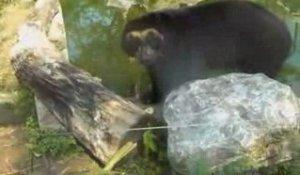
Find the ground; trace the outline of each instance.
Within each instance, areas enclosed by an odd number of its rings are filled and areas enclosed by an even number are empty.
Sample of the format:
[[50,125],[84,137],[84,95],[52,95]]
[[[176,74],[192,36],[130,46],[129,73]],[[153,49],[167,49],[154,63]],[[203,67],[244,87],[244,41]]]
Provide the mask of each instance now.
[[14,97],[13,94],[4,93],[0,93],[0,163],[0,175],[25,174],[29,174],[37,175],[50,173],[51,174],[91,174],[94,172],[99,172],[100,170],[97,164],[90,159],[87,155],[83,153],[69,157],[66,157],[62,159],[52,159],[37,155],[33,157],[30,153],[26,147],[26,143],[24,127],[24,121],[22,121],[22,117],[18,116],[14,113],[13,101]]

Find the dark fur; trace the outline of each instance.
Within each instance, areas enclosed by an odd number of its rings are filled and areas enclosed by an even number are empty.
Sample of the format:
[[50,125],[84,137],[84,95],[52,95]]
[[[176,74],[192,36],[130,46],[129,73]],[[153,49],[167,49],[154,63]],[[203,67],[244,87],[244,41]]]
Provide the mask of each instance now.
[[[289,53],[291,42],[290,35],[286,26],[281,20],[262,7],[252,2],[238,1],[220,1],[222,2],[211,3],[178,9],[169,9],[153,12],[128,22],[124,30],[122,41],[122,48],[129,56],[137,56],[140,60],[148,69],[153,83],[154,102],[159,102],[172,90],[183,83],[190,80],[206,78],[210,76],[209,72],[216,69],[235,71],[239,71],[247,73],[264,73],[270,77],[275,77]],[[138,47],[143,47],[148,43],[134,42],[127,35],[133,31],[142,31],[151,28],[155,29],[162,35],[163,39],[157,53],[153,54],[153,61],[149,64],[143,62],[144,57],[136,54],[140,51]]]

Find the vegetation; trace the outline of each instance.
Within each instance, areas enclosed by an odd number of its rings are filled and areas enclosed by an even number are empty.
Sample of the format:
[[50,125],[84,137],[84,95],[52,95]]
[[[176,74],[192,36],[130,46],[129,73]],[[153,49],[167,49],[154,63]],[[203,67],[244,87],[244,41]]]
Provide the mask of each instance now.
[[43,130],[39,127],[37,119],[37,113],[36,115],[34,96],[33,92],[29,89],[25,87],[21,86],[17,92],[16,103],[15,101],[16,106],[15,110],[18,115],[26,118],[25,129],[25,134],[27,142],[27,146],[30,151],[36,155],[48,155],[55,158],[60,158],[66,156],[68,156],[82,152],[82,149],[77,144],[74,138],[69,134],[55,130],[47,129],[49,130]]
[[60,132],[56,130],[43,130],[39,128],[37,121],[33,117],[29,117],[26,122],[26,126],[25,129],[27,141],[27,146],[31,152],[35,154],[36,155],[42,155],[42,154],[51,156],[52,157],[59,158],[72,155],[77,154],[83,151],[77,144],[74,138],[70,135],[64,132]]
[[[119,47],[119,41],[122,28],[128,19],[131,19],[144,13],[162,8],[184,6],[187,0],[136,0],[136,4],[127,9],[120,7],[113,6],[108,7],[105,1],[100,1],[90,0],[88,1],[76,0],[74,1],[61,1],[64,13],[64,18],[66,25],[69,54],[74,64],[89,71],[94,75],[102,78],[105,85],[120,94],[127,96],[132,96],[147,90],[149,81],[146,71],[133,59],[129,59],[122,52]],[[61,132],[50,130],[41,130],[38,126],[35,109],[33,93],[28,89],[19,85],[14,75],[10,65],[9,52],[12,45],[15,41],[15,35],[19,25],[23,23],[29,13],[29,8],[18,0],[2,0],[0,3],[0,25],[1,29],[0,34],[0,63],[1,67],[0,72],[0,90],[8,92],[17,91],[16,108],[16,112],[21,116],[27,119],[25,126],[26,130],[27,145],[30,151],[37,155],[45,154],[54,157],[60,157],[73,155],[83,151],[78,147],[74,139],[70,136]],[[134,158],[118,165],[117,169],[125,174],[150,175],[162,174],[168,167],[166,154],[166,150],[157,138],[152,132],[146,131],[143,137],[143,148],[141,154]],[[254,0],[261,3],[280,15],[284,18],[289,14],[298,19],[300,12],[300,0]],[[290,175],[299,174],[293,167],[296,162],[289,162],[270,169],[264,168],[260,169],[263,174],[277,174]],[[295,75],[300,73],[299,67],[292,67],[286,66],[280,74],[279,80],[286,82],[289,75]],[[199,160],[199,174],[208,174],[207,163],[203,160]],[[238,174],[235,168],[239,165],[232,165],[225,168],[225,174]],[[198,2],[201,0],[190,0],[187,2],[194,3]],[[128,2],[125,0],[111,0],[118,2]],[[85,27],[81,27],[84,22]],[[93,15],[84,15],[88,13]]]
[[35,106],[34,96],[33,92],[29,89],[23,86],[20,86],[17,90],[17,95],[15,99],[15,113],[19,116],[20,116],[24,118],[31,116],[32,116],[36,117],[36,113]]

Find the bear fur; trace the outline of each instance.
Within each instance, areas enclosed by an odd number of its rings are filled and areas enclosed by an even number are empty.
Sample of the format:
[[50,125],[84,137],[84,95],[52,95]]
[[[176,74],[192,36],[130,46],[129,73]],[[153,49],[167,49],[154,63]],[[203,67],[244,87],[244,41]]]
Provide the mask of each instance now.
[[213,71],[230,72],[259,73],[263,73],[272,78],[276,76],[282,65],[288,56],[291,45],[291,39],[290,34],[284,22],[260,5],[247,1],[237,1],[233,0],[216,2],[176,9],[166,9],[149,13],[132,20],[127,23],[123,32],[121,47],[129,56],[137,57],[140,62],[145,66],[149,72],[152,83],[152,89],[153,93],[151,101],[154,103],[161,102],[167,95],[172,90],[185,82],[197,79],[204,79],[216,75]]

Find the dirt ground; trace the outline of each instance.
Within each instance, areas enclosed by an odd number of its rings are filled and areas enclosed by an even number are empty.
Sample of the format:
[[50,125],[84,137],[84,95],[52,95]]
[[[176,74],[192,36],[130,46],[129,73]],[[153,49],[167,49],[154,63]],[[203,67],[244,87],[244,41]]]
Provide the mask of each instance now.
[[2,175],[15,174],[19,174],[16,172],[22,172],[20,171],[26,170],[26,162],[29,162],[30,158],[29,154],[25,146],[24,138],[22,133],[22,128],[19,123],[19,125],[14,125],[0,126],[0,174]]
[[17,175],[21,174],[40,175],[87,175],[99,174],[100,169],[97,164],[90,159],[87,155],[83,153],[74,157],[67,157],[61,160],[54,160],[41,156],[38,157],[31,154],[26,147],[26,141],[24,133],[24,119],[14,113],[13,102],[13,98],[11,94],[0,93],[0,175]]
[[38,175],[90,175],[95,174],[100,171],[96,164],[85,154],[78,155],[75,157],[65,158],[62,160],[53,160],[46,158],[42,156],[38,157],[31,155],[27,149],[25,144],[24,131],[22,124],[16,124],[12,125],[0,126],[0,175],[19,175],[23,174]]

